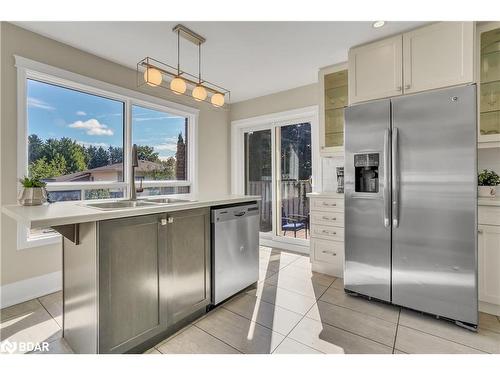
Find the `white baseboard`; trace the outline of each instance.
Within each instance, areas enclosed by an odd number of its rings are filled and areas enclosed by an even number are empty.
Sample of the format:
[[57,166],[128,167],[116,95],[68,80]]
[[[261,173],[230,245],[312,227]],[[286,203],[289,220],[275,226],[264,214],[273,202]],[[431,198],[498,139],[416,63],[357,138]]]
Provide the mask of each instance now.
[[0,307],[4,308],[39,297],[58,291],[62,289],[62,271],[55,272],[32,278],[4,285],[0,287]]
[[498,305],[482,301],[479,301],[479,311],[494,315],[500,316],[500,305]]

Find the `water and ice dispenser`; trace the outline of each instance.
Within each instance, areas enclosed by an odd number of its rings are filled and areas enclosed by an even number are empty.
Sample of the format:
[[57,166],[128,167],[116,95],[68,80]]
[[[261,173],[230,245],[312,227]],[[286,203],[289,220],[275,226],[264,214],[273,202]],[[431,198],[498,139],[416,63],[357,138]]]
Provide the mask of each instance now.
[[355,191],[362,193],[379,193],[379,160],[380,156],[379,153],[367,153],[365,154],[354,154],[355,180]]

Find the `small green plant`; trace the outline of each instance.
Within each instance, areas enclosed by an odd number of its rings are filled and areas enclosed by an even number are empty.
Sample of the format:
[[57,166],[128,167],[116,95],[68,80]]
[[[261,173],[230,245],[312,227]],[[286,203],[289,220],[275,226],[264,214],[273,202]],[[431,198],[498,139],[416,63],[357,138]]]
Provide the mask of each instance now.
[[478,178],[478,185],[481,186],[496,186],[500,184],[500,178],[498,174],[494,171],[492,170],[490,171],[486,169],[484,169],[479,173]]
[[31,178],[25,177],[21,179],[19,179],[19,180],[21,184],[24,188],[38,188],[45,187],[46,185],[46,183],[37,178]]

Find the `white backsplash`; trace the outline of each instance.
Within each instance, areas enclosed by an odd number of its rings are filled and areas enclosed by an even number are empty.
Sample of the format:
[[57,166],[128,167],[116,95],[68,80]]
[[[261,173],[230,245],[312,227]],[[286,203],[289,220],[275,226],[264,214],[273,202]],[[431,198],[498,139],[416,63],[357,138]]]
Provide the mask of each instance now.
[[344,167],[344,157],[321,157],[322,169],[322,192],[336,192],[337,188],[337,184],[336,167]]
[[500,174],[500,148],[487,148],[483,149],[478,149],[478,172],[484,169],[494,170],[498,174]]

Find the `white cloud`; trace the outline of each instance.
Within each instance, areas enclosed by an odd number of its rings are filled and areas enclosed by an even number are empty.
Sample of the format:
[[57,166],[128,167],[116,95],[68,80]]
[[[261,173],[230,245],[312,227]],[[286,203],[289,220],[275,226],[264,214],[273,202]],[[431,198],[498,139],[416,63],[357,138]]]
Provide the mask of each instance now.
[[107,125],[101,123],[96,119],[90,119],[86,121],[80,121],[80,120],[68,125],[68,127],[78,129],[84,129],[88,135],[99,135],[97,136],[104,135],[111,136],[114,134],[112,129],[109,129]]
[[155,150],[160,151],[167,151],[176,152],[177,150],[177,143],[166,143],[162,144],[153,146]]
[[28,98],[27,102],[29,107],[31,107],[48,110],[51,111],[55,110],[55,107],[52,106],[42,100],[32,97],[28,97]]
[[76,112],[76,115],[81,116],[85,116],[87,115],[86,112],[80,110]]

